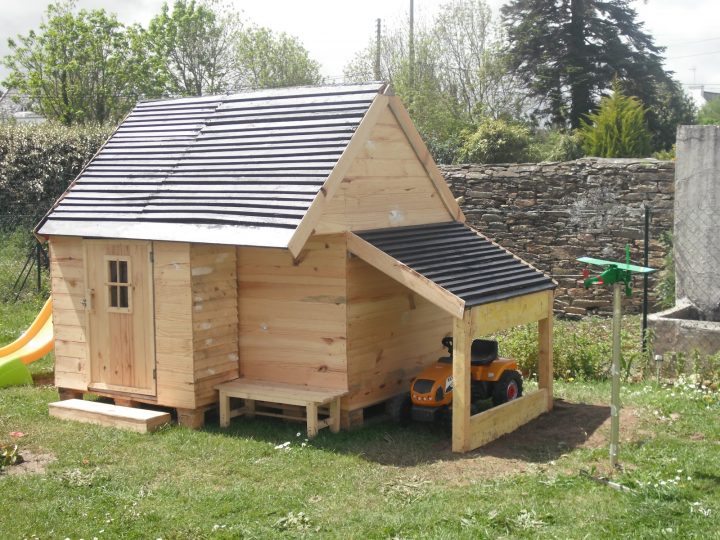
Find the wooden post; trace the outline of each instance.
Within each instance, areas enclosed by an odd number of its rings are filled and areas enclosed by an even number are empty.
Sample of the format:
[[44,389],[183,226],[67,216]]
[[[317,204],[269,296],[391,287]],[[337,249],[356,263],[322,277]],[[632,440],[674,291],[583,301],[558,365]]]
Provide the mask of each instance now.
[[611,391],[611,427],[610,450],[610,463],[612,468],[617,467],[618,461],[619,430],[620,414],[620,381],[621,333],[622,311],[622,295],[623,285],[620,281],[613,284],[613,313],[612,334],[613,340],[612,363],[611,374],[612,378]]
[[336,397],[338,398],[333,399],[329,406],[330,419],[330,423],[329,427],[331,432],[336,433],[340,431],[340,419],[341,397]]
[[220,391],[219,394],[219,423],[220,427],[225,428],[230,425],[230,397],[225,394],[224,392]]
[[307,430],[308,438],[314,438],[318,433],[318,408],[316,403],[308,403],[306,408],[307,424]]
[[471,397],[470,352],[472,340],[472,311],[468,309],[464,311],[463,319],[453,318],[453,388],[452,427],[452,452],[467,452],[470,448],[470,415]]
[[552,410],[553,406],[553,303],[553,292],[548,292],[549,298],[547,317],[538,322],[539,355],[538,364],[538,384],[539,388],[547,390],[547,411]]

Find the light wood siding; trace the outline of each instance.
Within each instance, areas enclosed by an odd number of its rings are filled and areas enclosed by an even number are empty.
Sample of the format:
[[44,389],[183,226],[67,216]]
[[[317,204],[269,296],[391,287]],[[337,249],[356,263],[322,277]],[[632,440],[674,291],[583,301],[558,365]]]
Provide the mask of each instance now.
[[82,238],[54,236],[50,240],[50,264],[53,305],[53,326],[55,338],[55,384],[59,387],[86,391],[89,380],[89,370],[87,336],[87,325],[85,309],[83,302],[86,292],[84,270]]
[[326,234],[352,230],[363,230],[449,221],[453,219],[391,110],[385,108],[364,146],[350,167],[337,191],[329,201],[315,230],[316,234]]
[[159,404],[172,407],[195,409],[193,341],[192,323],[193,324],[190,257],[190,245],[186,243],[154,242],[155,326],[157,382],[157,400]]
[[448,353],[442,348],[441,339],[452,331],[452,317],[444,311],[358,258],[352,256],[348,262],[348,342],[347,346],[349,394],[343,401],[343,409],[350,410],[368,406],[409,390],[409,381],[423,369]]
[[327,388],[343,389],[347,388],[346,356],[346,248],[344,235],[311,238],[296,262],[287,250],[238,247],[238,282],[240,365],[242,375],[251,378]]
[[190,249],[192,296],[193,342],[195,392],[196,406],[199,407],[217,402],[217,393],[213,386],[238,377],[238,317],[236,247],[231,246],[192,244]]

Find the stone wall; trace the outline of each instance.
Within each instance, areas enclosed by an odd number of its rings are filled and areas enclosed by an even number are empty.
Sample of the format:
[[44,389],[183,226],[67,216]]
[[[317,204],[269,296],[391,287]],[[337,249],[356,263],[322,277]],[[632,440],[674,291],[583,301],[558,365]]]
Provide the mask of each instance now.
[[[574,259],[584,255],[613,260],[624,260],[625,245],[629,243],[633,262],[641,265],[643,256],[644,204],[652,208],[650,231],[650,266],[660,268],[665,251],[659,241],[662,232],[673,228],[674,163],[649,159],[610,159],[584,158],[576,161],[557,163],[440,166],[456,197],[463,197],[462,207],[469,223],[500,244],[552,276],[558,283],[555,305],[556,312],[572,317],[594,313],[611,314],[611,292],[609,287],[597,286],[587,291],[576,283],[581,279],[582,265]],[[627,312],[640,312],[642,300],[642,280],[636,277],[634,297],[624,303]],[[650,279],[650,311],[655,310],[654,279]]]

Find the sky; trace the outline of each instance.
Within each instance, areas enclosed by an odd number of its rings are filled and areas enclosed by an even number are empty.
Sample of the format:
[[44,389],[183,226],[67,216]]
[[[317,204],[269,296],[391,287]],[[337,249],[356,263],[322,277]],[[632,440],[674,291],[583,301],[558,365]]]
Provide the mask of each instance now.
[[[396,25],[406,16],[410,0],[225,0],[243,14],[243,19],[297,36],[309,51],[312,57],[321,63],[323,74],[330,78],[338,78],[342,76],[344,66],[357,51],[365,47],[375,33],[375,20],[380,17],[385,25]],[[706,90],[720,92],[720,0],[639,0],[632,3],[646,29],[655,39],[656,44],[666,47],[666,68],[675,72],[675,77],[695,94],[702,85]],[[43,0],[0,0],[0,57],[8,53],[7,38],[37,28],[41,22],[47,1]],[[116,13],[122,22],[146,24],[158,11],[164,0],[77,0],[80,8],[103,8]],[[415,0],[416,18],[431,17],[446,0]],[[505,0],[487,0],[496,15]],[[6,74],[6,70],[0,66],[0,81]]]

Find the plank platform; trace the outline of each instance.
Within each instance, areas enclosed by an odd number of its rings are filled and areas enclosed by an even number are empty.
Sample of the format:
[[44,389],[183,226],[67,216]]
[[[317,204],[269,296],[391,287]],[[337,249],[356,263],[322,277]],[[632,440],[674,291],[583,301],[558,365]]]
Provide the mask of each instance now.
[[[228,427],[232,417],[244,415],[250,418],[259,415],[278,417],[293,420],[302,420],[304,418],[267,412],[256,407],[256,401],[304,407],[306,411],[307,434],[309,438],[316,436],[320,428],[329,427],[332,432],[338,432],[340,428],[340,398],[347,393],[343,390],[319,388],[257,380],[244,378],[240,378],[215,386],[219,393],[220,411],[220,427]],[[231,398],[243,399],[245,405],[239,409],[231,409],[230,402]],[[328,405],[328,413],[327,418],[320,420],[318,408],[324,405]]]
[[58,418],[129,430],[141,433],[153,432],[161,426],[170,422],[171,418],[169,413],[121,406],[98,402],[79,399],[71,399],[48,404],[50,415]]

